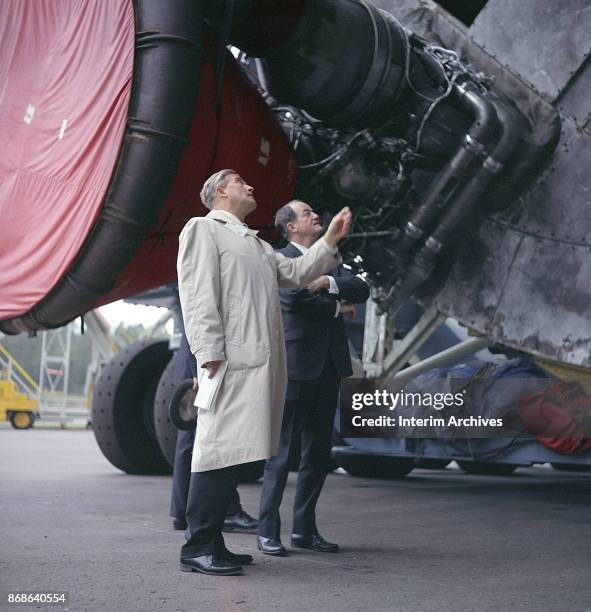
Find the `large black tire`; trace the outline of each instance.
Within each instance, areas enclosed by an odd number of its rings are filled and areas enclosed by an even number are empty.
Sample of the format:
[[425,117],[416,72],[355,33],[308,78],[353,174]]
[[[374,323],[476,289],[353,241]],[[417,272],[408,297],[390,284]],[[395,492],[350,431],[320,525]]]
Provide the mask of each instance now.
[[591,465],[583,464],[571,464],[551,463],[553,469],[561,471],[574,472],[591,472]]
[[161,450],[157,440],[154,424],[154,400],[158,382],[171,356],[167,340],[148,340],[134,343],[117,354],[108,365],[104,367],[94,389],[92,411],[92,419],[93,431],[100,449],[106,458],[116,467],[129,474],[171,474],[171,467]]
[[182,381],[176,385],[169,404],[169,418],[172,424],[179,430],[196,432],[198,410],[194,405],[196,393],[193,389],[193,378]]
[[345,447],[346,451],[341,447],[337,447],[333,449],[332,456],[336,463],[352,476],[370,478],[382,478],[386,479],[403,477],[410,473],[414,467],[414,458],[398,457],[379,455],[367,455],[350,452],[350,447]]
[[421,458],[415,460],[415,467],[419,468],[432,470],[441,469],[445,469],[452,461],[448,459],[428,458]]
[[514,464],[497,463],[493,463],[474,461],[457,461],[460,468],[468,474],[479,475],[504,476],[512,474],[518,466]]
[[161,375],[156,392],[154,403],[154,423],[157,440],[161,450],[171,467],[174,465],[175,451],[176,447],[177,429],[172,422],[170,418],[169,407],[171,398],[175,391],[176,387],[174,383],[174,360],[171,359]]
[[10,413],[9,419],[11,424],[13,428],[22,430],[32,428],[35,420],[35,416],[34,413],[27,411],[14,411]]

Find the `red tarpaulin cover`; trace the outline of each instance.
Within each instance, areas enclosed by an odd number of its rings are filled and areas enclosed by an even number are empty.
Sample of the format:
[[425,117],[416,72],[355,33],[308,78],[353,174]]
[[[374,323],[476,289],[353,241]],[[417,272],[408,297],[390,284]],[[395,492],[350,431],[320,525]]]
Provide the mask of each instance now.
[[0,5],[0,209],[0,320],[24,314],[43,298],[67,271],[96,220],[112,174],[125,128],[131,87],[134,47],[134,14],[131,0],[66,0],[1,0]]

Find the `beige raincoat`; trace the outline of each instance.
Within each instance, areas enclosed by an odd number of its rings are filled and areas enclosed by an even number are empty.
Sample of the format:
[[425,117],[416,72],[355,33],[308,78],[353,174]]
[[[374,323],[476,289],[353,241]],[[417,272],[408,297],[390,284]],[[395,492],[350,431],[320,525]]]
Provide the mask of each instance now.
[[228,367],[214,405],[210,410],[199,409],[198,422],[192,461],[192,471],[200,472],[268,458],[277,452],[287,380],[286,359],[281,310],[278,297],[278,287],[295,287],[304,285],[335,267],[341,260],[337,250],[328,246],[324,239],[318,240],[303,257],[289,258],[275,252],[269,244],[259,238],[232,214],[214,209],[205,218],[191,218],[181,233],[177,266],[180,297],[186,332],[191,350],[197,360],[197,366],[213,360],[228,361]]

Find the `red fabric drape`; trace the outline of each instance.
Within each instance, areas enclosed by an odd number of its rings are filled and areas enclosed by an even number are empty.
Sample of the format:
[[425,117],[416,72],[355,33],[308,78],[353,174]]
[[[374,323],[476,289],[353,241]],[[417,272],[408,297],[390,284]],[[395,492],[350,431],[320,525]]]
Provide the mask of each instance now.
[[1,0],[0,9],[0,320],[26,313],[41,300],[68,270],[96,219],[113,171],[126,124],[133,68],[134,36],[134,14],[131,0],[102,0],[98,3],[82,0]]

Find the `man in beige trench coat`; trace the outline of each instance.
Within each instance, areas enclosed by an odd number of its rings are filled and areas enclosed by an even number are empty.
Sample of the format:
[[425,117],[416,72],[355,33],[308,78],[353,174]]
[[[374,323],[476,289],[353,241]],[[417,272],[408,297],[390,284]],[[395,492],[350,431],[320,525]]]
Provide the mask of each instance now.
[[277,452],[287,380],[285,345],[278,288],[304,286],[336,266],[341,260],[335,245],[350,231],[351,213],[346,207],[335,216],[326,233],[302,258],[289,258],[278,253],[244,224],[244,218],[257,207],[253,190],[234,170],[223,170],[211,176],[205,183],[201,192],[201,200],[211,212],[202,218],[192,218],[181,232],[177,266],[181,304],[188,341],[199,368],[206,368],[210,379],[224,361],[227,368],[214,404],[209,410],[199,409],[187,511],[187,541],[181,550],[181,570],[218,575],[236,575],[242,572],[242,565],[252,562],[252,556],[232,554],[224,545],[222,529],[228,501],[237,484],[245,464],[268,459]]

